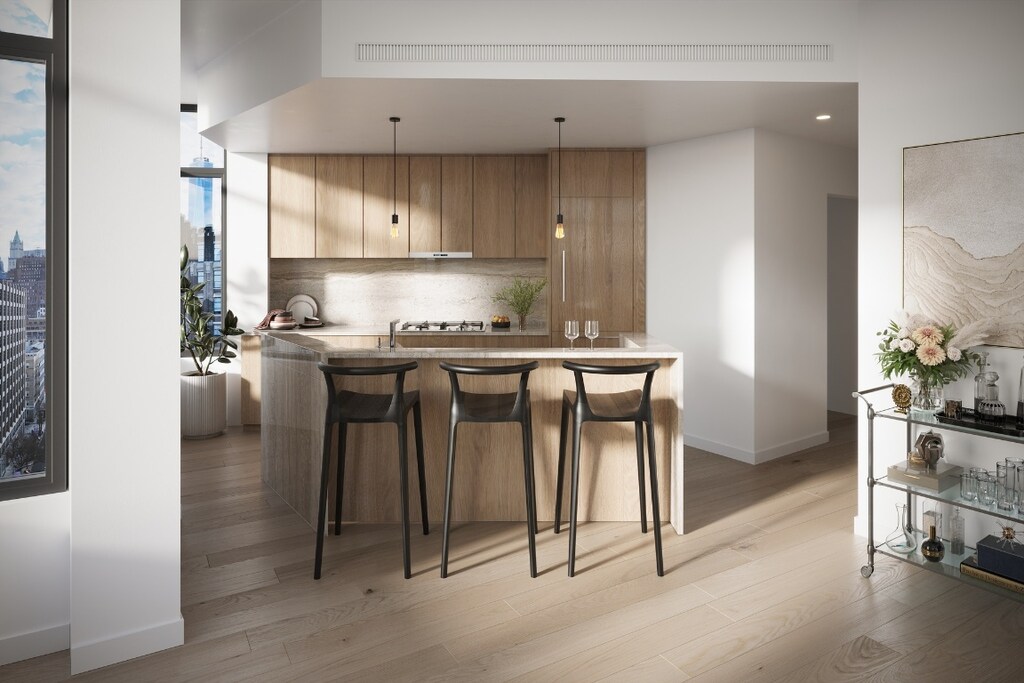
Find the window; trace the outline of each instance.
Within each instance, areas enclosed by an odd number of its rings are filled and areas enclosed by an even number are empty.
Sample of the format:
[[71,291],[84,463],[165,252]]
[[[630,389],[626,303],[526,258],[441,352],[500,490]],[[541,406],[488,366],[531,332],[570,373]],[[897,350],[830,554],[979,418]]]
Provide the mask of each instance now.
[[224,198],[225,160],[224,150],[199,134],[196,105],[181,105],[181,190],[180,194],[181,220],[181,243],[187,247],[190,257],[186,276],[194,283],[207,283],[200,294],[205,312],[212,313],[214,334],[220,334],[223,305],[222,273],[223,265],[222,243],[225,212]]
[[67,0],[0,0],[0,227],[0,452],[0,501],[67,490],[67,88]]

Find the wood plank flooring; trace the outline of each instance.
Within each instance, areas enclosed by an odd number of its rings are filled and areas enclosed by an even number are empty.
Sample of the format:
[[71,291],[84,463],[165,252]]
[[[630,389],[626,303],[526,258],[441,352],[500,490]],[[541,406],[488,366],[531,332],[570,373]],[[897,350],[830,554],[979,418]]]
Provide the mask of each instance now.
[[[666,577],[656,577],[652,534],[641,535],[638,523],[588,523],[579,528],[576,578],[566,578],[567,534],[553,535],[550,522],[542,523],[538,543],[539,578],[529,578],[524,523],[462,523],[453,528],[449,579],[439,579],[440,523],[434,519],[429,537],[412,533],[413,579],[403,580],[399,526],[351,524],[326,540],[323,579],[312,581],[314,533],[259,478],[259,432],[234,430],[220,439],[182,443],[182,608],[186,626],[186,645],[75,677],[83,681],[806,681],[1021,681],[1017,651],[1024,637],[1024,605],[878,555],[875,574],[865,581],[858,573],[864,561],[863,541],[852,536],[857,484],[854,418],[832,414],[830,443],[755,467],[693,449],[686,450],[685,536],[664,527]],[[67,681],[67,651],[0,668],[0,681]]]

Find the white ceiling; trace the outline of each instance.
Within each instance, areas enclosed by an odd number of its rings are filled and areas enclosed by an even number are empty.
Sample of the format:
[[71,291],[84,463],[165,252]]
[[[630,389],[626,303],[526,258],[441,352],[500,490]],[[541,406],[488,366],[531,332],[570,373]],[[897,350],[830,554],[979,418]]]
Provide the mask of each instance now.
[[[644,147],[740,129],[757,127],[827,143],[855,147],[857,143],[857,85],[851,83],[685,82],[421,79],[332,79],[317,80],[204,131],[205,136],[234,152],[291,152],[382,153],[391,151],[391,115],[403,118],[397,129],[399,153],[496,153],[542,151],[557,145],[556,116],[566,116],[562,139],[564,147]],[[296,5],[294,0],[182,0],[182,82],[192,82],[196,71],[216,56],[253,34],[256,30]],[[831,121],[815,121],[819,113],[831,113]]]

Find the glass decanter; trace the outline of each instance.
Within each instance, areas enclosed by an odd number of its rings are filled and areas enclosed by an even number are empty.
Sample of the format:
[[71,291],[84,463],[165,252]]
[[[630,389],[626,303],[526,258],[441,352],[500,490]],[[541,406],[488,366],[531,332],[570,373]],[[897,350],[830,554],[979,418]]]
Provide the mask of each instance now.
[[911,526],[908,523],[908,509],[906,504],[897,504],[896,509],[898,525],[885,539],[885,543],[888,548],[894,552],[902,554],[908,554],[914,552],[917,547],[917,541]]
[[980,407],[980,403],[985,397],[985,389],[987,381],[985,376],[987,365],[988,353],[980,350],[977,365],[979,370],[975,377],[975,390],[973,410],[978,413]]

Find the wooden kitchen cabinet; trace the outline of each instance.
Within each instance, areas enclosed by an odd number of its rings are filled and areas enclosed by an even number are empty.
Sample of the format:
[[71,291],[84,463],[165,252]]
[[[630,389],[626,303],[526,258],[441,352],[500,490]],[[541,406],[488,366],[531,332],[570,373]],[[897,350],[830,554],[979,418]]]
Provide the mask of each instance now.
[[410,200],[409,211],[410,224],[409,229],[409,252],[432,252],[441,251],[441,157],[437,156],[410,157],[409,166]]
[[[561,155],[562,172],[561,183],[561,197],[634,197],[633,181],[634,171],[633,150],[562,150]],[[551,155],[551,197],[558,198],[558,174],[559,156],[556,152]]]
[[475,258],[511,258],[515,256],[516,236],[516,200],[515,187],[516,171],[515,156],[478,156],[473,158],[473,254]]
[[[363,258],[407,258],[409,253],[409,157],[398,157],[392,172],[393,158],[388,156],[365,156],[363,162]],[[397,238],[390,237],[391,219],[394,207],[393,196],[397,191],[397,212],[399,216],[399,233]]]
[[[551,326],[554,342],[565,320],[578,320],[582,329],[585,319],[599,320],[602,332],[645,331],[645,177],[646,156],[643,150],[563,150],[563,170],[573,179],[569,188],[570,192],[595,196],[570,196],[564,176],[561,203],[565,229],[565,239],[550,239],[549,266],[551,289]],[[549,155],[552,181],[557,182],[557,151]],[[555,214],[558,202],[557,189],[552,189],[550,213]]]
[[546,154],[532,156],[516,156],[515,161],[515,257],[520,258],[545,258],[548,254],[548,238],[554,232],[555,214],[548,215],[549,199],[547,188],[548,162]]
[[473,158],[469,156],[446,156],[441,158],[441,250],[448,252],[473,252]]
[[317,156],[316,164],[316,258],[362,258],[363,252],[363,158],[350,156]]
[[269,173],[268,199],[269,203],[269,257],[274,258],[308,258],[316,256],[316,182],[315,157],[302,155],[270,155],[268,159]]

